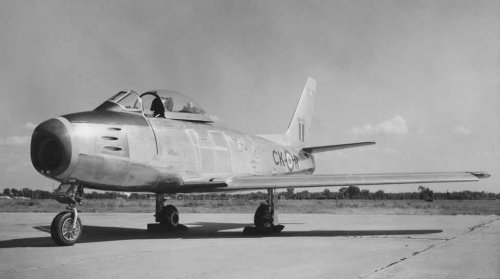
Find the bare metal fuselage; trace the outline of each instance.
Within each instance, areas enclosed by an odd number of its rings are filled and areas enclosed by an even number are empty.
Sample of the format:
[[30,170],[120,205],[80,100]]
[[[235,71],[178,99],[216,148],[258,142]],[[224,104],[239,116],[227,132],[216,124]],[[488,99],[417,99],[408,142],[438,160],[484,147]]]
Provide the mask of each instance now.
[[468,182],[486,178],[489,174],[481,172],[350,174],[308,175],[314,172],[315,167],[313,154],[346,148],[370,145],[375,142],[362,142],[336,145],[306,146],[306,140],[310,134],[316,81],[308,78],[287,130],[275,141],[225,128],[214,124],[213,120],[202,108],[182,94],[163,90],[145,92],[140,95],[132,91],[121,91],[92,111],[71,114],[47,120],[35,128],[31,143],[31,157],[33,165],[41,174],[64,183],[102,190],[129,191],[143,191],[159,193],[177,193],[266,189],[297,187],[314,187],[452,182]]
[[312,156],[291,147],[286,147],[262,138],[207,123],[160,118],[146,117],[142,113],[126,112],[110,112],[91,111],[67,115],[46,121],[56,121],[64,125],[71,143],[71,156],[67,168],[59,174],[49,171],[41,171],[44,175],[62,182],[78,182],[89,188],[104,190],[131,191],[144,191],[161,193],[190,192],[188,187],[183,188],[184,182],[200,182],[201,187],[197,191],[203,190],[203,182],[221,181],[230,177],[262,175],[297,174],[311,174],[314,170],[314,160]]

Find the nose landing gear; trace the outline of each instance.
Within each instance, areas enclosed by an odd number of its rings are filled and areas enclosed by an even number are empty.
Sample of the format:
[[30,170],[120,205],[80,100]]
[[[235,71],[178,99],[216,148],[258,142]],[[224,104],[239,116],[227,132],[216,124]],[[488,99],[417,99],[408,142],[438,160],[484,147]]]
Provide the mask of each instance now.
[[50,231],[51,237],[56,244],[60,246],[70,246],[75,244],[81,237],[83,230],[83,225],[80,218],[78,216],[78,212],[76,208],[77,204],[80,205],[83,198],[83,186],[79,184],[61,184],[54,193],[55,198],[58,202],[68,204],[67,210],[56,215],[51,224]]

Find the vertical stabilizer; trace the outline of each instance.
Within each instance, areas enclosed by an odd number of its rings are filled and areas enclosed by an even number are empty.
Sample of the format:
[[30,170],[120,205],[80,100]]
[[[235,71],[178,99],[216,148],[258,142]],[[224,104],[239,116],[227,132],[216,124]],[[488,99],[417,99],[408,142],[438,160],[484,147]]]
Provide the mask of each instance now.
[[305,86],[299,100],[292,118],[288,128],[284,136],[285,140],[288,145],[300,148],[304,147],[307,141],[310,136],[314,106],[314,98],[316,91],[316,81],[312,78],[308,78]]

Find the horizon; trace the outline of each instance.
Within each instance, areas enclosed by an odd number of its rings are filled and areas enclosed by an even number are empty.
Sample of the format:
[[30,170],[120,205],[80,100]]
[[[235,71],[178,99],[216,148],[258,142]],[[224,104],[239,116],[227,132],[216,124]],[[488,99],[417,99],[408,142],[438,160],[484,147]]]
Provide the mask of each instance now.
[[[335,186],[325,187],[303,188],[290,188],[293,192],[295,194],[303,192],[316,193],[321,193],[328,189],[332,193],[339,193],[342,188],[346,189],[351,186],[359,188],[361,191],[366,190],[370,193],[374,194],[378,191],[383,191],[384,194],[402,194],[419,193],[420,189],[417,187],[417,191],[395,192],[390,192],[377,188],[376,191],[370,191],[370,187],[351,185],[349,186]],[[258,194],[256,193],[267,194],[264,190],[244,190],[246,191],[226,192],[204,192],[184,193],[164,194],[168,196],[175,195],[235,195]],[[96,192],[99,193],[115,193],[129,196],[132,194],[151,195],[155,195],[155,193],[149,192],[137,192],[115,191],[86,188],[85,194]],[[432,191],[436,194],[457,193],[462,193],[467,192],[500,195],[500,193],[489,192],[485,191],[464,190],[458,191],[444,191],[446,192],[435,191],[429,187],[426,187],[422,185],[416,184]],[[55,192],[46,190],[27,187],[13,188],[15,187],[4,187],[11,190],[14,189],[20,192],[26,188],[32,191],[43,191],[53,193]],[[288,193],[288,188],[280,188],[276,190],[276,194]],[[5,195],[1,190],[0,195]]]

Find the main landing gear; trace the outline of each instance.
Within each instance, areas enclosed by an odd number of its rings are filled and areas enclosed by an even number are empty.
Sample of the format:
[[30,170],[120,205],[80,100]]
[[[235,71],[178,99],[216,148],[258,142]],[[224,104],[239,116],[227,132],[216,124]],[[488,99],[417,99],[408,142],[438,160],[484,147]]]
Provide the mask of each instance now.
[[268,191],[268,201],[260,205],[257,209],[254,216],[254,223],[255,227],[250,227],[248,226],[244,228],[243,233],[248,234],[267,234],[278,233],[283,230],[284,226],[278,224],[277,215],[275,215],[274,204],[274,189],[270,188]]
[[176,207],[170,204],[165,205],[165,194],[156,194],[156,200],[155,221],[158,223],[147,224],[147,228],[148,232],[167,231],[184,231],[188,229],[186,226],[179,223],[180,218],[179,213]]
[[62,246],[70,246],[76,243],[81,237],[83,229],[83,225],[80,218],[78,216],[78,212],[76,208],[77,204],[80,205],[83,198],[83,186],[78,184],[61,184],[54,193],[56,200],[61,203],[68,204],[67,210],[60,213],[53,219],[50,229],[51,237],[56,244]]
[[[83,185],[79,184],[61,184],[54,193],[54,196],[57,201],[68,205],[67,209],[55,216],[51,224],[50,231],[52,239],[57,245],[64,246],[69,246],[73,245],[81,238],[83,230],[83,225],[78,213],[76,206],[81,204],[83,197]],[[249,234],[269,234],[281,232],[285,226],[277,224],[277,217],[274,210],[274,189],[268,189],[268,201],[260,205],[257,209],[254,216],[254,221],[255,227],[245,227],[242,233]],[[161,231],[184,231],[189,229],[186,226],[179,223],[179,213],[176,207],[172,205],[164,205],[165,201],[165,194],[156,194],[156,201],[155,220],[157,223],[147,225],[148,232]]]

